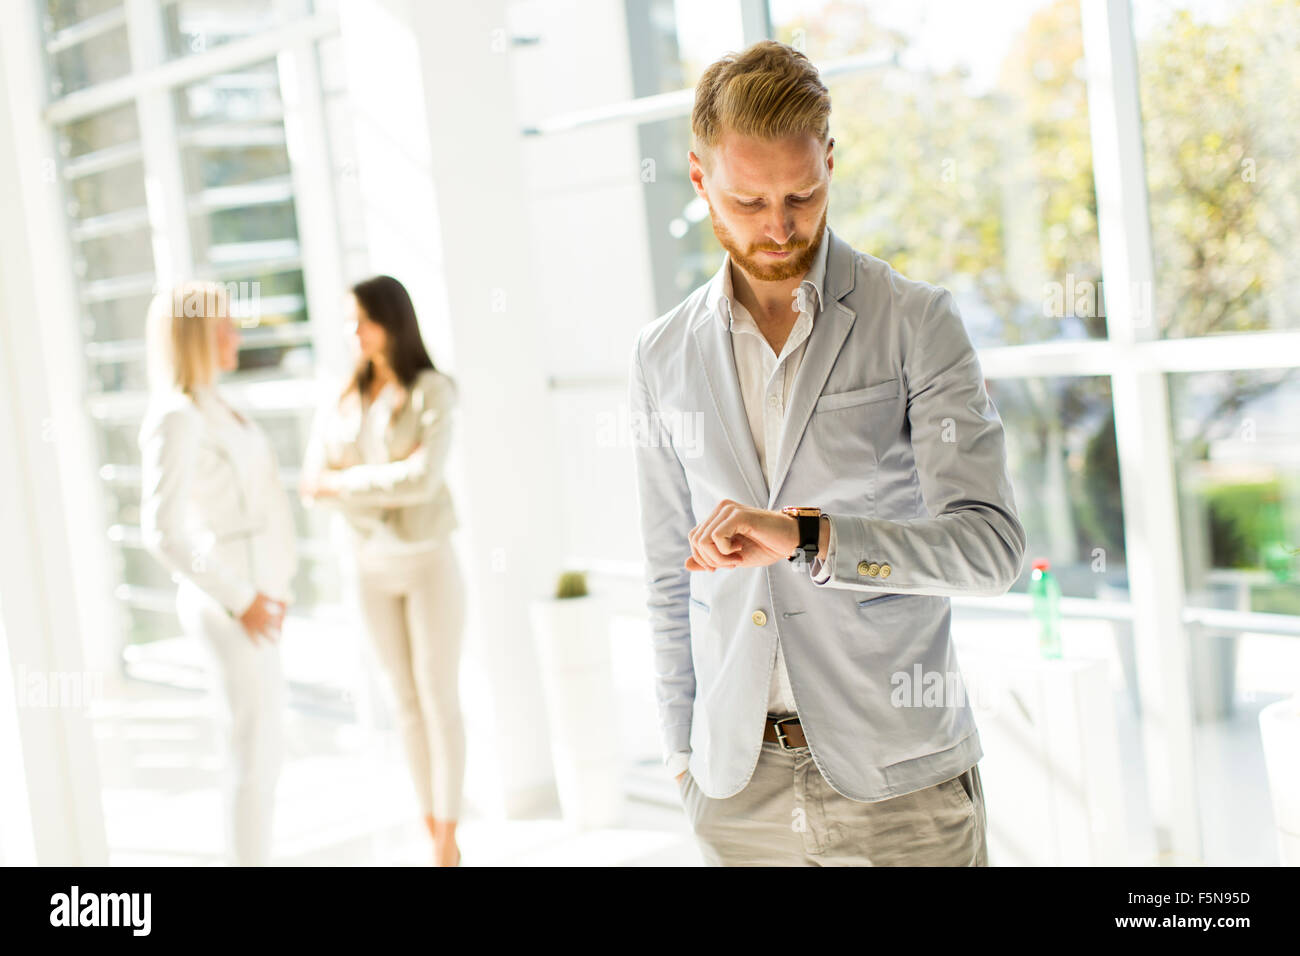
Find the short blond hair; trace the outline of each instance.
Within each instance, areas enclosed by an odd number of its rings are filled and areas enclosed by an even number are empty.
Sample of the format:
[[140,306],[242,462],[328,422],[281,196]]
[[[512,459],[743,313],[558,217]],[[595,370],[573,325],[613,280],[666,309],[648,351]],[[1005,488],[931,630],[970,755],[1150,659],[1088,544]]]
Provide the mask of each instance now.
[[162,290],[153,299],[148,310],[146,322],[147,371],[151,388],[156,391],[178,390],[193,398],[195,386],[213,383],[218,361],[216,339],[217,320],[230,316],[229,290],[217,282],[187,281]]
[[692,130],[695,152],[703,160],[725,131],[771,140],[802,134],[812,134],[824,145],[829,139],[830,96],[816,68],[806,56],[789,46],[772,40],[763,40],[752,45],[739,54],[729,53],[708,67],[697,83],[692,114]]

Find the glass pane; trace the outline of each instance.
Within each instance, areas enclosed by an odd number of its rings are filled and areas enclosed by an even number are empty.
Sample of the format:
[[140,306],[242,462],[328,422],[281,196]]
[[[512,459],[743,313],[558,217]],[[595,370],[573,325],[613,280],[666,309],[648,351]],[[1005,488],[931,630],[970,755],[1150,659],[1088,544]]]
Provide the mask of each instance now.
[[130,295],[99,302],[88,303],[85,308],[84,338],[89,342],[112,342],[122,340],[143,340],[146,314],[151,295]]
[[[1168,376],[1187,604],[1191,606],[1283,615],[1300,615],[1300,424],[1294,412],[1300,405],[1300,368],[1179,374]],[[1260,733],[1260,710],[1293,694],[1300,669],[1300,642],[1294,637],[1195,625],[1186,627],[1192,716],[1198,724],[1194,759],[1199,775],[1206,864],[1278,865],[1277,841]]]
[[629,0],[626,4],[634,83],[634,95],[639,97],[694,87],[705,69],[724,53],[744,48],[740,2],[691,3],[668,0]]
[[557,115],[692,87],[705,67],[724,52],[744,46],[739,0],[717,0],[707,3],[666,0],[632,0],[604,5],[559,4],[546,0],[515,0],[507,5],[507,25],[500,42],[516,41],[511,50],[519,115],[525,124],[545,120]]
[[59,49],[50,54],[50,92],[53,97],[60,97],[89,87],[125,76],[130,72],[130,51],[126,27],[121,26],[90,37],[65,49]]
[[1170,375],[1169,386],[1188,604],[1200,606],[1300,615],[1300,422],[1294,412],[1300,405],[1300,368]]
[[122,7],[122,0],[45,0],[47,33],[54,33],[105,13]]
[[120,166],[78,177],[69,183],[70,201],[68,212],[73,218],[84,219],[131,209],[144,209],[146,205],[143,165],[136,160]]
[[[182,144],[181,159],[190,217],[192,246],[198,271],[226,282],[246,283],[254,298],[251,314],[244,316],[246,328],[304,322],[307,316],[301,271],[291,169],[286,147],[277,66],[272,62],[207,78],[175,91],[175,106]],[[248,335],[241,356],[240,373],[261,376],[269,374],[310,374],[310,347],[298,341],[277,345],[258,345],[258,338]]]
[[276,11],[281,5],[269,0],[167,0],[164,10],[168,55],[173,58],[202,53],[231,41],[255,35],[280,21],[283,17]]
[[98,433],[100,446],[99,460],[106,465],[139,468],[141,461],[141,456],[138,444],[138,436],[140,424],[138,420],[112,420],[99,423]]
[[[56,140],[63,158],[65,201],[73,243],[73,265],[84,293],[90,283],[136,277],[151,281],[154,271],[152,235],[148,223],[144,169],[139,150],[139,122],[134,104],[126,104],[78,120],[56,128]],[[147,295],[114,296],[85,304],[81,328],[85,343],[100,343],[141,336]]]
[[150,230],[146,227],[127,230],[119,234],[88,239],[79,244],[74,266],[83,280],[93,281],[131,275],[152,274],[154,267]]
[[1110,378],[1097,377],[990,379],[987,388],[1004,425],[1017,507],[1028,541],[1022,578],[1014,590],[1025,591],[1033,559],[1046,557],[1066,596],[1128,600],[1123,517]]
[[131,103],[83,118],[62,126],[59,130],[60,149],[66,158],[75,159],[101,150],[132,145],[138,146],[140,135],[137,111],[135,105]]
[[1099,253],[1079,10],[1076,0],[1025,2],[993,18],[985,5],[939,0],[903,4],[880,2],[853,4],[810,0],[771,3],[776,39],[803,47],[815,63],[850,55],[897,54],[899,64],[829,79],[836,162],[830,212],[830,226],[857,248],[885,260],[904,275],[948,287],[957,298],[977,347],[1106,337],[1104,316],[1095,296],[1076,294],[1100,283]]
[[[177,124],[185,131],[219,124],[271,122],[282,119],[283,107],[279,91],[278,71],[274,62],[267,62],[232,73],[223,73],[204,78],[177,91],[175,100]],[[234,133],[242,131],[236,127],[228,131]]]
[[643,185],[655,294],[655,313],[663,314],[678,304],[694,289],[710,279],[720,266],[723,252],[710,226],[707,205],[697,196],[689,179],[690,123],[688,117],[639,124],[638,135],[641,155],[654,159],[653,177]]
[[139,608],[128,607],[125,612],[127,616],[127,623],[124,629],[129,636],[129,642],[133,644],[144,644],[154,641],[176,637],[182,633],[176,614]]
[[1155,317],[1164,336],[1177,337],[1300,327],[1294,292],[1300,283],[1300,83],[1296,68],[1296,39],[1300,32],[1300,3],[1251,1],[1231,4],[1210,4],[1165,0],[1135,0],[1134,12],[1156,285],[1154,292]]

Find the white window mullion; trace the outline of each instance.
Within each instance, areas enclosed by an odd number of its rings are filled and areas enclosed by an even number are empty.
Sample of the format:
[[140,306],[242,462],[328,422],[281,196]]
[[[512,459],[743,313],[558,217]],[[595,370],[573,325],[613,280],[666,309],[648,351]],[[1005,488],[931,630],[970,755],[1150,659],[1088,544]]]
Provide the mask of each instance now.
[[[171,87],[149,87],[141,89],[136,97],[147,200],[154,252],[156,278],[159,286],[193,277],[195,267],[186,204],[186,195],[181,165]],[[130,48],[134,72],[144,72],[159,66],[167,60],[162,12],[156,0],[125,0]]]
[[[286,140],[293,187],[305,293],[318,374],[332,379],[341,373],[342,343],[343,260],[333,182],[333,161],[322,102],[320,68],[316,52],[317,37],[301,33],[279,54],[278,63]],[[304,0],[278,0],[287,19],[308,15]]]
[[739,0],[742,27],[743,43],[747,47],[758,41],[772,38],[772,26],[768,0]]
[[1188,667],[1189,651],[1182,615],[1185,597],[1165,373],[1143,367],[1136,354],[1141,343],[1158,337],[1151,303],[1154,286],[1135,43],[1129,0],[1100,0],[1081,5],[1101,257],[1107,298],[1107,330],[1116,358],[1112,381],[1129,577],[1137,646],[1147,776],[1161,862],[1195,864],[1202,855]]

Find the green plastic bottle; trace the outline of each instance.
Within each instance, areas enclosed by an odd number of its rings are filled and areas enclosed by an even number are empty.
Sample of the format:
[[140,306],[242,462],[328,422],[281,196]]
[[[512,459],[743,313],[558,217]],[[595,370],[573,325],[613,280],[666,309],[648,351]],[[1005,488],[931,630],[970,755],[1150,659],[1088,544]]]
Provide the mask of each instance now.
[[1062,659],[1060,635],[1060,590],[1058,582],[1049,570],[1049,561],[1044,558],[1034,559],[1028,590],[1033,599],[1033,613],[1039,624],[1038,640],[1041,656],[1046,659]]

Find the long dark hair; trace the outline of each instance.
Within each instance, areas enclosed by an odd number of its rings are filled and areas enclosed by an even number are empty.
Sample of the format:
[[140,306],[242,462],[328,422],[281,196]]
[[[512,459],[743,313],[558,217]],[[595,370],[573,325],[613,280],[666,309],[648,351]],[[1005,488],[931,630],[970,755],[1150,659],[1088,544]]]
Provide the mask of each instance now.
[[[396,279],[387,275],[378,275],[359,282],[351,287],[351,292],[369,319],[382,327],[386,334],[386,356],[389,366],[404,389],[408,391],[422,370],[437,370],[422,340],[413,303],[405,287]],[[341,397],[345,397],[356,389],[363,398],[368,392],[375,374],[372,362],[363,356],[359,361]]]

